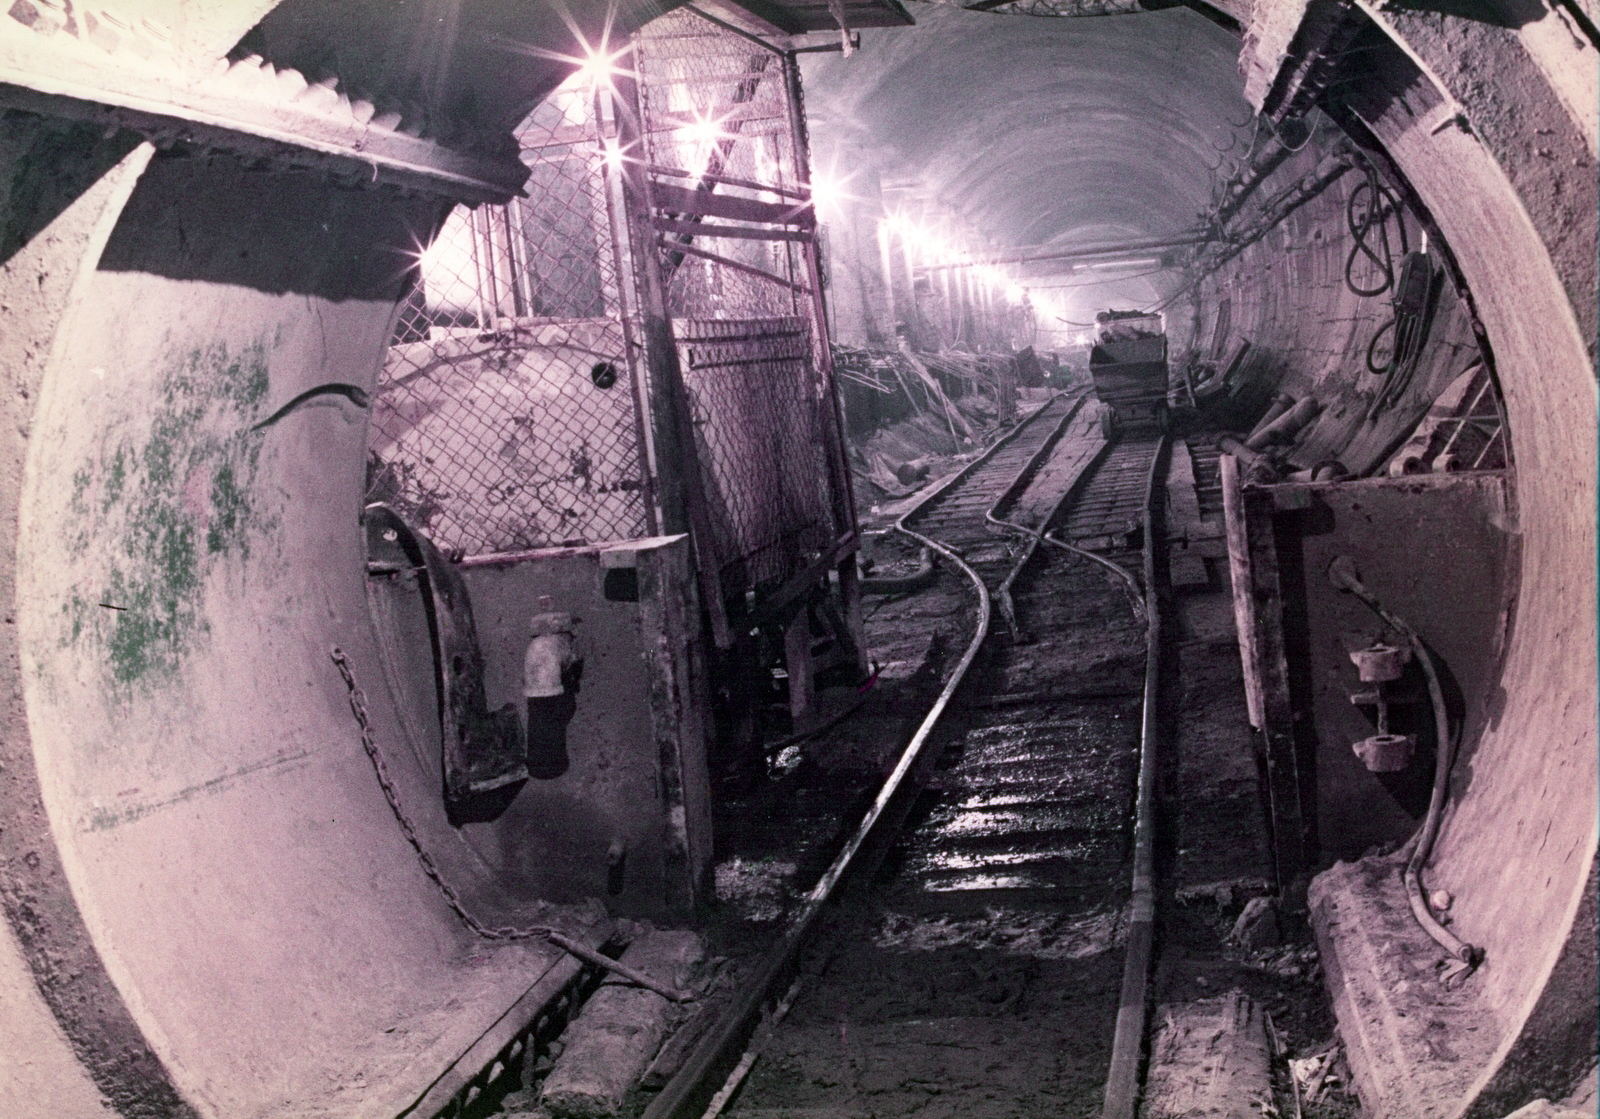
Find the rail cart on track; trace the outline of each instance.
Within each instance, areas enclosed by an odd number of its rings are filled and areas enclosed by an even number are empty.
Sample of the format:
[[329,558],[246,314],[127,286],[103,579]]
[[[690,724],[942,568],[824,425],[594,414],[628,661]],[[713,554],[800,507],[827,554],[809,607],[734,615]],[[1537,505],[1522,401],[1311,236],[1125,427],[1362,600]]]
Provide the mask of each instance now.
[[1088,365],[1096,394],[1103,405],[1099,418],[1103,434],[1109,439],[1119,428],[1155,428],[1165,432],[1168,422],[1167,394],[1168,390],[1167,342],[1161,314],[1132,311],[1105,311],[1098,313]]

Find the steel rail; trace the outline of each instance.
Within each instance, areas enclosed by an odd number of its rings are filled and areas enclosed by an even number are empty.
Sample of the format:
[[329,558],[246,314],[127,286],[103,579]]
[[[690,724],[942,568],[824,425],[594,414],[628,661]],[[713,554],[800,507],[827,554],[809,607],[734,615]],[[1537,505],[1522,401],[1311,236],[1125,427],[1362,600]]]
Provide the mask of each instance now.
[[989,593],[980,576],[953,550],[908,528],[905,522],[959,484],[1027,429],[1049,409],[1054,397],[961,470],[943,481],[896,520],[894,529],[943,556],[971,581],[978,597],[977,620],[973,639],[847,844],[806,897],[800,911],[754,981],[643,1112],[640,1119],[687,1119],[688,1109],[705,1102],[701,1097],[709,1080],[732,1053],[743,1047],[757,1030],[768,996],[780,987],[820,915],[857,854],[918,761],[927,742],[986,639],[992,611]]
[[[1089,394],[1083,393],[1075,399],[1052,432],[985,513],[985,522],[1007,529],[1024,527],[998,519],[997,510],[1020,497],[1032,482],[1038,470],[1055,450],[1071,421],[1078,415]],[[1030,539],[1023,555],[997,587],[993,596],[1014,639],[1020,639],[1022,635],[1010,589],[1016,577],[1030,560],[1037,544],[1037,539]],[[1076,487],[1076,483],[1067,489],[1052,509],[1051,517]]]
[[[1002,585],[1000,593],[1008,594],[1010,584],[1040,540],[1111,569],[1131,590],[1135,613],[1146,625],[1146,655],[1135,822],[1134,862],[1130,903],[1130,924],[1123,979],[1101,1119],[1133,1119],[1137,1104],[1139,1059],[1147,1023],[1147,987],[1154,940],[1154,796],[1158,755],[1157,742],[1161,629],[1155,580],[1156,516],[1156,484],[1169,443],[1164,435],[1156,446],[1146,481],[1143,517],[1144,539],[1142,553],[1144,588],[1142,599],[1134,575],[1121,565],[1088,550],[1066,543],[1038,529],[997,518],[992,508],[986,516],[991,523],[1026,534],[1031,542],[1022,562]],[[1043,522],[1048,527],[1097,464],[1098,458],[1068,488]]]
[[1134,1119],[1137,1107],[1139,1062],[1147,1024],[1148,980],[1153,951],[1155,916],[1154,871],[1155,790],[1158,755],[1158,710],[1161,622],[1155,573],[1157,527],[1156,484],[1169,443],[1165,435],[1157,445],[1147,482],[1144,518],[1143,574],[1145,585],[1146,643],[1147,653],[1141,727],[1129,933],[1124,962],[1123,979],[1101,1119]]

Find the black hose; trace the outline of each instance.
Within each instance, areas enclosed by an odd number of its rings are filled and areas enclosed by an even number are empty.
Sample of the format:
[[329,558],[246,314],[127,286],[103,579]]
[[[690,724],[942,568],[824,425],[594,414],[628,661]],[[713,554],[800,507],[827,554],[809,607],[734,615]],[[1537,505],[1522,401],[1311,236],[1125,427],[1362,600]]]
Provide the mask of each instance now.
[[887,595],[914,592],[933,582],[935,571],[932,551],[925,547],[920,551],[918,567],[911,573],[900,576],[863,576],[859,582],[862,594]]
[[1435,773],[1427,814],[1414,839],[1414,845],[1403,872],[1403,882],[1411,912],[1425,933],[1460,962],[1446,977],[1446,986],[1454,986],[1482,962],[1483,950],[1457,938],[1432,915],[1421,881],[1421,871],[1429,858],[1438,835],[1449,788],[1449,775],[1457,743],[1433,657],[1419,635],[1402,619],[1382,604],[1361,581],[1353,558],[1341,555],[1329,565],[1328,575],[1335,588],[1351,592],[1408,641],[1423,670],[1435,719]]
[[1371,373],[1379,375],[1386,375],[1389,369],[1389,362],[1378,363],[1374,359],[1374,353],[1380,340],[1387,333],[1396,326],[1397,318],[1390,318],[1373,334],[1366,351],[1366,366]]
[[[1409,251],[1404,221],[1400,214],[1400,203],[1380,182],[1375,171],[1368,166],[1366,179],[1354,188],[1347,199],[1346,214],[1348,228],[1355,242],[1347,258],[1344,273],[1345,283],[1354,294],[1364,297],[1377,296],[1391,289],[1395,280],[1393,252],[1389,237],[1388,219],[1391,214],[1396,216],[1401,255]],[[1360,287],[1353,278],[1353,270],[1359,256],[1365,256],[1379,270],[1382,280],[1377,286],[1369,288]],[[1375,226],[1378,232],[1381,255],[1367,241]],[[1366,199],[1365,209],[1358,218],[1357,207]]]

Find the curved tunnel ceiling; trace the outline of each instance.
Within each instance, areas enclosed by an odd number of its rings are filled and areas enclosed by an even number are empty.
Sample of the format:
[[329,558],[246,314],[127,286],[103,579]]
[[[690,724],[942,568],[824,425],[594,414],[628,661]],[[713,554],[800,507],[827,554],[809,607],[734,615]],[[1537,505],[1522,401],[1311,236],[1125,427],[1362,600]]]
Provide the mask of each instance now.
[[833,54],[806,69],[806,89],[818,167],[851,167],[868,157],[886,184],[919,180],[930,195],[949,205],[995,244],[1006,246],[1073,244],[1170,235],[1192,228],[1211,197],[1213,170],[1244,125],[1240,146],[1248,142],[1252,110],[1242,96],[1237,38],[1192,12],[1179,9],[1128,17],[1058,20],[974,13],[938,5],[916,6],[917,27],[862,32],[862,50],[848,59]]

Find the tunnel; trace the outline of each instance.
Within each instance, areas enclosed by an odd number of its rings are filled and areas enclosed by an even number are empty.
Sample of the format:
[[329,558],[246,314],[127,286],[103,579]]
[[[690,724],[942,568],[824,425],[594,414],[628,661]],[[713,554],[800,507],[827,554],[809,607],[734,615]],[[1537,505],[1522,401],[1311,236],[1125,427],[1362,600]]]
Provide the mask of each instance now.
[[[707,592],[712,544],[748,513],[714,508],[709,525],[673,511],[672,494],[695,487],[671,462],[697,438],[758,474],[774,421],[753,410],[722,433],[620,383],[607,390],[629,458],[571,461],[579,497],[629,526],[566,540],[571,508],[526,540],[437,531],[426,546],[371,512],[381,384],[416,306],[419,262],[496,205],[565,189],[519,148],[515,130],[552,112],[568,75],[678,14],[651,2],[202,3],[17,0],[1,18],[0,353],[11,384],[0,441],[7,694],[0,751],[2,1111],[15,1116],[433,1115],[429,1088],[460,1063],[560,950],[494,930],[577,921],[588,909],[692,926],[709,873],[710,809],[705,803],[706,657],[723,642]],[[1301,467],[1336,458],[1372,474],[1462,372],[1480,368],[1502,403],[1505,488],[1486,515],[1497,566],[1452,795],[1429,875],[1456,899],[1451,927],[1481,947],[1482,1050],[1466,1063],[1457,1115],[1500,1116],[1582,1074],[1594,1058],[1596,801],[1595,436],[1597,49],[1593,0],[1092,2],[788,4],[701,4],[718,22],[821,46],[800,63],[811,174],[846,197],[819,206],[834,341],[938,349],[958,325],[919,311],[918,283],[882,221],[962,232],[979,255],[922,274],[929,291],[986,258],[1030,291],[1042,349],[1066,349],[1106,306],[1161,306],[1172,345],[1233,369],[1260,397],[1318,395],[1325,413]],[[397,667],[396,642],[458,650],[466,630],[517,651],[453,693],[461,752],[492,738],[495,704],[516,699],[528,614],[566,615],[534,636],[573,632],[587,659],[553,770],[599,755],[601,772],[574,794],[524,771],[489,811],[441,797],[438,752],[416,728],[436,716],[432,660]],[[1383,378],[1363,364],[1392,299],[1362,295],[1353,193],[1394,214],[1413,248],[1437,267],[1428,350],[1380,424],[1359,425]],[[1394,555],[1375,516],[1362,563],[1390,563],[1418,603],[1447,599],[1426,553]],[[433,572],[434,614],[371,587],[378,563]],[[617,378],[611,340],[561,337],[593,387]],[[838,528],[856,523],[833,481],[807,492]],[[659,495],[606,487],[648,456]],[[806,553],[848,590],[831,537]],[[474,606],[462,619],[445,566],[460,569]],[[628,767],[634,739],[670,779]],[[728,345],[702,308],[696,346]],[[641,285],[643,346],[660,329]],[[844,459],[822,456],[807,477],[836,478]],[[1259,221],[1227,242],[1217,235],[1239,213]],[[659,406],[669,419],[648,431],[632,417]]]

